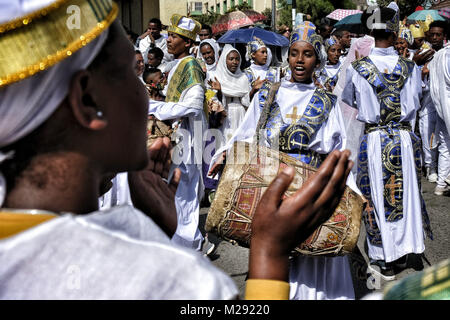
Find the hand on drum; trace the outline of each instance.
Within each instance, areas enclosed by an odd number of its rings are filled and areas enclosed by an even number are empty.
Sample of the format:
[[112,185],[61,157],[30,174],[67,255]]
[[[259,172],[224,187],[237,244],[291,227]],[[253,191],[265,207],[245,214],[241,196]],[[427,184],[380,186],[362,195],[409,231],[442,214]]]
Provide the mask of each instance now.
[[249,278],[258,279],[269,279],[287,281],[289,272],[288,260],[290,252],[300,243],[308,238],[316,228],[330,217],[336,208],[344,192],[348,175],[353,165],[353,161],[349,161],[350,151],[346,150],[342,152],[335,150],[329,155],[314,175],[306,181],[300,189],[290,197],[283,200],[283,196],[294,178],[294,169],[289,167],[279,174],[272,182],[262,197],[253,218],[249,265]]

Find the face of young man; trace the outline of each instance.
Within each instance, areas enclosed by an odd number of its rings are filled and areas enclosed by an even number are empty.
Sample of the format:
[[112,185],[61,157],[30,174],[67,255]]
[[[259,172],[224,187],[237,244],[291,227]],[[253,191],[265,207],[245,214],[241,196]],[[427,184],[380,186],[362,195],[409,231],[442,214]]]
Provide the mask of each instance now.
[[171,32],[168,33],[167,45],[168,53],[172,54],[176,57],[175,58],[181,55],[186,54],[190,46],[189,42],[187,42],[179,35],[175,33]]
[[148,65],[156,68],[157,67],[161,64],[161,59],[157,58],[155,54],[153,53],[149,53],[148,56]]
[[350,48],[351,42],[351,37],[350,32],[346,31],[344,31],[340,40],[341,47],[344,49]]
[[155,23],[149,23],[148,26],[148,32],[149,30],[152,36],[155,40],[160,38],[160,36],[161,28]]
[[209,30],[207,29],[202,29],[201,31],[200,29],[199,35],[198,33],[200,40],[200,41],[204,41],[203,40],[211,38],[211,34]]
[[445,37],[443,28],[439,27],[433,27],[428,31],[429,35],[430,42],[434,50],[438,50],[442,48],[443,46],[443,42]]

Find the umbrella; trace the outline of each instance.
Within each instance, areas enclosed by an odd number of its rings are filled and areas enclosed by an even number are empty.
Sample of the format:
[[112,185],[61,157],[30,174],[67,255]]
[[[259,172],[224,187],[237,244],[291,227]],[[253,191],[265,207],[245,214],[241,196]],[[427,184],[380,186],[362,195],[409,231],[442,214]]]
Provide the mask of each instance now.
[[255,22],[263,21],[267,19],[267,17],[260,13],[253,10],[247,10],[239,11],[241,10],[236,10],[221,16],[217,19],[215,23],[211,26],[212,28],[213,34],[216,34],[230,30],[235,30],[244,27],[249,26],[253,26]]
[[266,30],[259,28],[246,28],[248,29],[231,30],[227,31],[222,37],[217,40],[220,43],[227,43],[231,44],[238,43],[247,43],[251,41],[256,37],[260,39],[267,45],[279,46],[282,47],[289,46],[289,40],[285,37],[274,32]]
[[362,24],[361,19],[362,13],[358,13],[356,14],[350,15],[344,18],[337,22],[334,26],[335,29],[340,30],[346,30],[353,33],[359,34],[364,33],[365,29],[363,25]]
[[446,7],[444,8],[438,9],[438,14],[448,19],[450,19],[450,7]]
[[353,15],[358,13],[362,13],[362,11],[361,10],[343,9],[337,9],[335,10],[326,16],[328,18],[339,21],[344,18],[350,15]]
[[439,15],[439,14],[437,10],[420,10],[413,13],[407,17],[408,20],[417,21],[425,21],[427,16],[427,15],[431,15],[433,21],[446,21],[444,20],[446,19]]

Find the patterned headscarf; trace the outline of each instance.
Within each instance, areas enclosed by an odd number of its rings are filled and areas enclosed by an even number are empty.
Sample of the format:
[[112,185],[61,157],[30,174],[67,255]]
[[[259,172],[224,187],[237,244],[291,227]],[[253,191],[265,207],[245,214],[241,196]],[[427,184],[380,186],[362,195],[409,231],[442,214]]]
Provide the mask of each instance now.
[[297,26],[293,31],[291,35],[290,42],[290,47],[294,43],[298,41],[303,41],[311,44],[315,50],[316,54],[320,61],[320,65],[318,69],[323,68],[327,60],[327,55],[323,44],[323,40],[321,36],[316,33],[316,27],[311,21],[305,21],[297,25]]
[[252,60],[252,59],[251,55],[257,51],[262,48],[267,47],[264,42],[260,39],[256,37],[254,37],[254,40],[248,43],[247,44],[246,59],[248,60]]
[[324,41],[325,51],[327,52],[330,47],[338,43],[339,43],[339,42],[335,36],[332,36]]
[[411,32],[408,28],[404,27],[401,27],[399,32],[399,36],[398,37],[407,41],[408,44],[411,45],[413,44],[414,40],[413,36]]

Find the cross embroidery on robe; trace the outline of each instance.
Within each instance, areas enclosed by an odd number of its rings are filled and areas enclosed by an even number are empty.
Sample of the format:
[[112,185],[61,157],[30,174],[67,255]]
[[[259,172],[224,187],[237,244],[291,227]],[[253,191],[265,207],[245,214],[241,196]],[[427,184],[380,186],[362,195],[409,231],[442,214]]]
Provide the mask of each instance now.
[[297,106],[295,106],[294,105],[293,110],[291,114],[287,114],[286,117],[287,118],[292,120],[292,123],[294,123],[298,120],[301,119],[302,115],[303,114],[298,115],[297,110],[298,112]]

